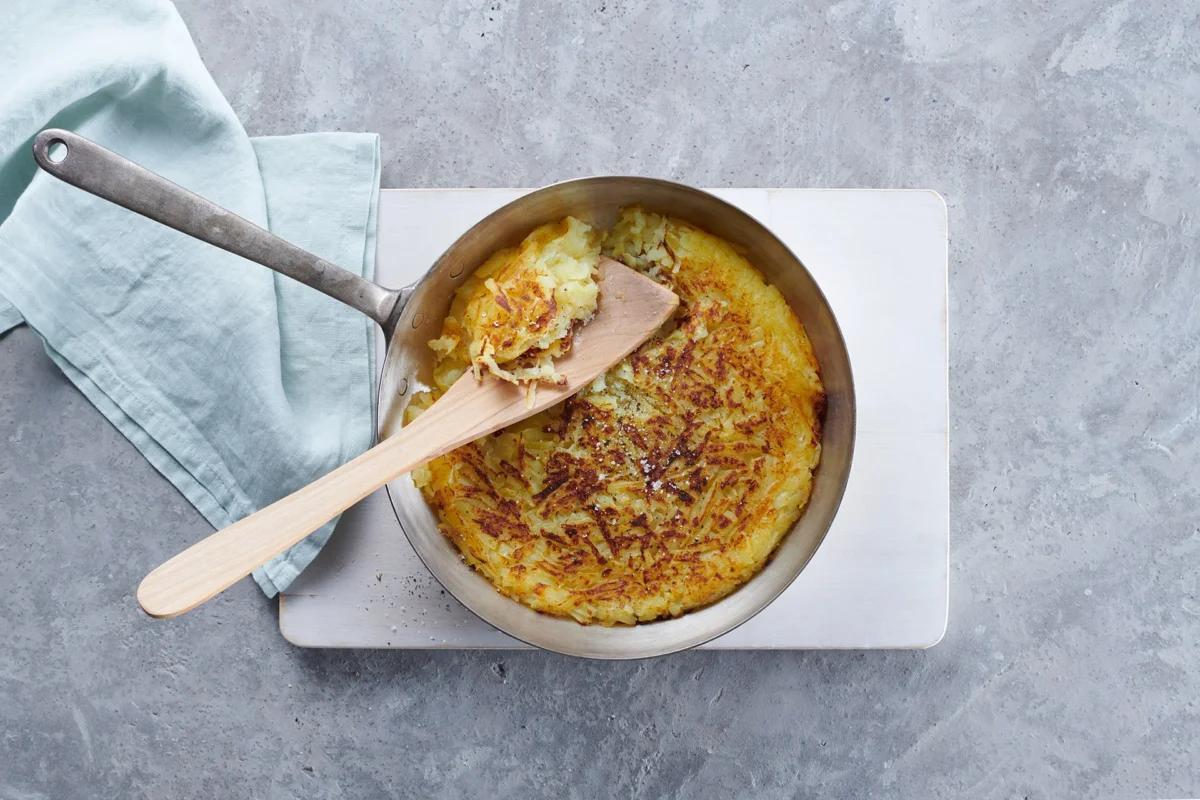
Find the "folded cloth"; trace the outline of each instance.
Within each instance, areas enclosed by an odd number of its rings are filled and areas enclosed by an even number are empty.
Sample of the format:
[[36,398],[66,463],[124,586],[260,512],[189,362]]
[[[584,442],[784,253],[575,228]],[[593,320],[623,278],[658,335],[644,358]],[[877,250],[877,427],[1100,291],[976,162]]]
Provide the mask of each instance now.
[[[38,171],[30,153],[33,136],[46,126],[72,129],[357,274],[372,277],[379,178],[379,138],[372,134],[317,134],[250,139],[207,73],[174,6],[158,0],[83,2],[8,0],[0,33],[0,260],[0,333],[23,320],[43,338],[47,352],[81,391],[214,526],[223,527],[294,490],[367,448],[373,432],[373,329],[365,317],[294,281],[109,204]],[[284,589],[313,558],[333,530],[333,522],[254,574],[268,596]],[[203,532],[180,530],[180,548]]]

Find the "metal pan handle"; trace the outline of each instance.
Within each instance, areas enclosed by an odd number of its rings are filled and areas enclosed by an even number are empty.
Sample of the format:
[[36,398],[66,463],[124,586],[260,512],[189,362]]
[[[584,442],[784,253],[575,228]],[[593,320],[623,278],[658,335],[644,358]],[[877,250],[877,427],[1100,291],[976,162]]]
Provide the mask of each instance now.
[[403,303],[401,292],[383,288],[294,245],[245,219],[75,133],[59,129],[44,129],[35,138],[32,151],[39,167],[67,183],[193,237],[260,264],[303,283],[358,310],[375,320],[390,337]]

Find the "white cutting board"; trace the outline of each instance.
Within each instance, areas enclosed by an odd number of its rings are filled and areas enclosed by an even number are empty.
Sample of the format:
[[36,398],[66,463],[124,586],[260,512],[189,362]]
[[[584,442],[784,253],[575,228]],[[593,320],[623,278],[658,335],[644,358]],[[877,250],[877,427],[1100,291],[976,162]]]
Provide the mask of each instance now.
[[[725,189],[712,191],[765,223],[799,256],[825,292],[847,339],[856,386],[858,410],[857,443],[851,477],[839,514],[820,550],[789,589],[755,618],[704,647],[733,649],[922,648],[936,644],[945,632],[948,609],[948,478],[947,210],[938,193],[916,190]],[[280,629],[288,640],[303,647],[434,648],[525,648],[472,615],[441,589],[415,556],[393,514],[384,490],[347,512],[326,549],[280,599]],[[386,286],[403,286],[417,279],[460,234],[482,217],[528,190],[512,189],[383,190],[380,198],[377,279]]]

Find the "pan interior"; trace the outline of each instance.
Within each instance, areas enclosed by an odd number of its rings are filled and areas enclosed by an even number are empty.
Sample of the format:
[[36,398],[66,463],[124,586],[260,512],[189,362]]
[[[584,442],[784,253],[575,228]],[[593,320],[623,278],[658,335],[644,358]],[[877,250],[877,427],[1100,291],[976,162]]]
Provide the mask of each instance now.
[[436,516],[407,475],[387,486],[398,520],[419,557],[446,589],[477,615],[509,635],[542,648],[573,655],[597,658],[639,658],[682,650],[712,639],[749,619],[783,591],[802,570],[821,543],[836,512],[848,478],[854,443],[854,390],[848,356],[840,330],[824,296],[800,261],[770,232],[750,216],[710,194],[678,184],[648,178],[602,177],[571,181],[535,191],[494,212],[471,228],[439,259],[415,289],[399,320],[388,349],[379,391],[381,439],[396,431],[413,393],[428,385],[434,355],[425,343],[438,336],[455,288],[496,249],[516,244],[537,226],[572,215],[599,227],[611,227],[622,207],[633,205],[686,220],[733,244],[779,289],[805,327],[820,364],[827,396],[821,462],[816,472],[809,504],[768,563],[755,577],[719,602],[674,618],[628,627],[589,626],[540,614],[504,596],[463,561],[455,547],[438,529]]

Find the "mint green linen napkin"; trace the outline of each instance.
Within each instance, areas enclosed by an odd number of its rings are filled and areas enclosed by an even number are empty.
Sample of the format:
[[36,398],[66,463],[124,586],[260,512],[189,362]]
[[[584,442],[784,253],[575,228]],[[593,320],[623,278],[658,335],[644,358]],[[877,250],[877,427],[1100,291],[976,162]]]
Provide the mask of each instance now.
[[[31,138],[46,126],[72,129],[361,276],[373,276],[379,169],[378,136],[342,133],[249,138],[208,74],[174,6],[155,0],[75,2],[9,1],[0,42],[0,333],[25,320],[41,337],[50,356],[82,392],[211,523],[220,528],[296,489],[369,447],[373,428],[373,329],[363,316],[298,283],[125,211],[37,171],[31,156]],[[284,589],[315,556],[332,531],[333,522],[254,574],[268,596]],[[179,530],[179,548],[201,537],[203,530]]]

